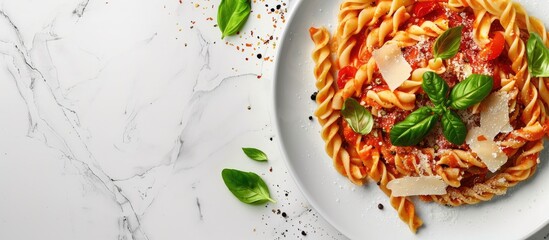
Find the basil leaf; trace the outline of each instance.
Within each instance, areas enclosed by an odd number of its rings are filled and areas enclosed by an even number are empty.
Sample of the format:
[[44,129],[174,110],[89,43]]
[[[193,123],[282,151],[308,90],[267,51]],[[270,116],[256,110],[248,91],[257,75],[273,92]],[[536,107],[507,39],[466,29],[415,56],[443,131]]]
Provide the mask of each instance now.
[[446,139],[452,143],[458,145],[460,145],[464,143],[467,133],[467,129],[465,125],[457,113],[453,111],[447,111],[442,115],[441,124],[442,122],[443,133]]
[[254,148],[242,148],[243,152],[251,159],[257,161],[267,161],[267,155],[262,151],[258,149]]
[[447,30],[437,38],[434,44],[433,50],[433,54],[435,58],[448,59],[456,55],[459,50],[461,41],[462,33],[462,25],[457,27],[451,28]]
[[441,105],[445,105],[449,87],[447,83],[438,75],[434,72],[428,71],[423,74],[423,80],[422,87],[429,97],[435,106]]
[[227,36],[233,35],[239,31],[243,27],[246,22],[251,11],[251,4],[250,0],[222,0],[218,8],[217,21],[220,29],[222,33],[222,39]]
[[527,44],[527,59],[529,72],[536,77],[549,77],[549,51],[538,34],[531,32]]
[[421,107],[415,111],[410,114],[405,120],[393,126],[390,133],[390,138],[393,145],[398,146],[410,146],[418,144],[428,133],[432,129],[436,123],[438,119],[438,115],[433,114],[433,110],[428,107]]
[[374,121],[372,116],[370,112],[356,100],[353,98],[346,99],[343,107],[341,113],[346,121],[354,132],[364,135],[369,133],[372,129]]
[[461,110],[465,109],[473,105],[482,101],[486,97],[490,94],[493,85],[493,81],[492,77],[485,75],[473,74],[461,82],[455,85],[450,94],[450,107]]
[[244,172],[239,170],[231,169],[222,169],[222,177],[224,182],[227,187],[233,194],[236,197],[242,202],[249,204],[261,204],[270,201],[274,203],[276,202],[270,198],[270,193],[268,188],[264,181],[256,174],[251,172]]

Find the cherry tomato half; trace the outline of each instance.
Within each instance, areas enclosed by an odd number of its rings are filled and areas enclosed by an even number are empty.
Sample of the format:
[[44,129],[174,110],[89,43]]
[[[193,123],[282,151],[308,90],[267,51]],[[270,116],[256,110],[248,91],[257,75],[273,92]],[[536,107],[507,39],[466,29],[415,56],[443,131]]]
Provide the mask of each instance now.
[[503,33],[499,31],[495,32],[494,32],[493,38],[491,40],[486,46],[480,53],[480,55],[483,59],[490,60],[496,59],[501,54],[503,50],[505,45],[505,41]]
[[357,71],[357,70],[355,67],[351,66],[347,66],[343,68],[338,72],[337,86],[338,84],[339,89],[341,89],[345,87],[345,85],[349,80],[354,78]]
[[438,4],[436,1],[426,1],[424,2],[418,2],[414,5],[413,9],[413,13],[414,17],[421,18],[435,10],[437,8]]

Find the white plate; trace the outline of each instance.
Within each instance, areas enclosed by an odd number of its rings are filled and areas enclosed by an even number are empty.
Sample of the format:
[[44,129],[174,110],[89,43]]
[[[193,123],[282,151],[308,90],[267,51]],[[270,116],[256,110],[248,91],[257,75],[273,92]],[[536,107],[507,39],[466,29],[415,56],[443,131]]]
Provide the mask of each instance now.
[[[516,239],[528,237],[547,224],[549,217],[549,171],[545,162],[549,157],[546,150],[541,155],[542,162],[536,173],[531,179],[512,188],[506,195],[481,204],[455,208],[444,207],[434,203],[424,203],[416,199],[417,212],[424,221],[424,226],[415,234],[411,233],[406,224],[400,221],[395,210],[390,205],[386,196],[379,190],[377,184],[370,182],[362,187],[353,185],[333,168],[331,160],[324,151],[324,143],[319,134],[320,130],[318,122],[308,120],[317,105],[309,97],[315,91],[313,71],[313,63],[310,56],[313,46],[308,34],[309,26],[326,26],[333,30],[335,25],[339,1],[324,1],[304,0],[298,2],[286,27],[278,52],[274,86],[274,102],[275,124],[278,132],[280,145],[288,167],[297,184],[311,204],[324,218],[345,235],[354,239]],[[545,17],[544,22],[548,23],[547,15],[542,14],[543,9],[549,8],[549,2],[523,0],[523,4],[532,15]],[[376,208],[379,203],[384,205],[383,211]]]

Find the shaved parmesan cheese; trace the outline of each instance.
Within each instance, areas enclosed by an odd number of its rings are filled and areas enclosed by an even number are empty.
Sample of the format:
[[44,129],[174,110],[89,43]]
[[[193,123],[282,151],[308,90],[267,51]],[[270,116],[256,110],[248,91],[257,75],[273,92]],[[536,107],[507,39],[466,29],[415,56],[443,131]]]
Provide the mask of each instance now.
[[510,125],[509,116],[509,109],[508,105],[509,99],[509,94],[502,92],[495,92],[487,97],[482,104],[482,110],[480,114],[480,125],[482,128],[483,133],[488,139],[492,140],[499,132],[507,133],[511,132],[514,128]]
[[391,181],[387,184],[387,188],[392,191],[392,196],[402,197],[405,196],[428,195],[442,195],[447,193],[446,188],[448,185],[444,182],[440,176],[421,176],[419,177],[406,177],[395,179]]
[[509,116],[509,109],[508,105],[509,99],[509,95],[504,92],[497,92],[488,96],[482,103],[482,110],[480,113],[480,127],[474,127],[467,133],[466,142],[470,148],[480,159],[487,167],[491,172],[495,172],[508,161],[508,157],[493,140],[496,135],[500,133],[510,133],[514,128],[510,125]]
[[476,127],[469,130],[466,138],[466,142],[469,146],[472,151],[475,152],[480,159],[487,167],[491,172],[495,172],[508,161],[508,157],[491,138],[484,138],[479,136],[486,136],[484,127]]
[[380,48],[373,51],[372,55],[378,67],[390,90],[393,91],[396,89],[405,81],[411,76],[412,67],[410,65],[405,59],[400,48],[397,44],[393,43],[387,43]]

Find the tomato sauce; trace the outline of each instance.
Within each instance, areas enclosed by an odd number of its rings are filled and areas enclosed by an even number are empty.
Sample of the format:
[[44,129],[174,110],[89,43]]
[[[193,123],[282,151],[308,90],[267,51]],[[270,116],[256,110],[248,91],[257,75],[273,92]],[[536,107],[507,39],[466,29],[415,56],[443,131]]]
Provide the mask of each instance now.
[[467,170],[469,171],[464,173],[463,178],[461,181],[461,186],[466,187],[471,187],[478,183],[481,183],[486,181],[486,177],[488,173],[488,169],[484,168],[472,167]]
[[404,48],[403,55],[404,57],[411,66],[413,70],[414,69],[427,66],[428,60],[433,58],[432,49],[435,39],[430,38],[420,42],[412,46]]
[[343,131],[343,136],[347,143],[354,144],[356,141],[358,137],[358,134],[354,132],[350,126],[348,125],[346,121],[342,121]]

